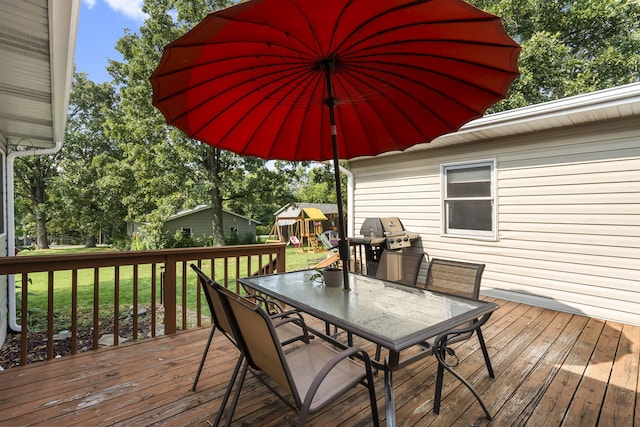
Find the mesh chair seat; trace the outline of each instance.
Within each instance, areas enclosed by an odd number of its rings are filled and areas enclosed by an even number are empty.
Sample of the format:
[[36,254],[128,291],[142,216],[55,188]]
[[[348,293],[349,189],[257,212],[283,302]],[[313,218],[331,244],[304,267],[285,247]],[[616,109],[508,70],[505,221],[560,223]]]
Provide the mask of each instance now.
[[[286,355],[287,363],[292,375],[296,380],[295,385],[299,396],[306,396],[311,388],[314,379],[330,359],[340,353],[319,342],[315,342],[305,346],[297,348]],[[338,396],[351,389],[366,378],[366,374],[362,366],[350,359],[346,358],[337,363],[327,375],[316,391],[309,407],[309,412],[314,412],[330,403]]]

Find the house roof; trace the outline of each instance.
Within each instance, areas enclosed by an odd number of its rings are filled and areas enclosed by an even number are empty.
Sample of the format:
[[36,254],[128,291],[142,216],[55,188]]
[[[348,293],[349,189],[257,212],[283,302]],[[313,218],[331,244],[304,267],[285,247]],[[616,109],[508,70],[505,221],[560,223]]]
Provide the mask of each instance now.
[[49,148],[53,147],[64,138],[70,90],[72,81],[75,46],[80,7],[80,0],[32,0],[28,1],[0,0],[2,15],[0,29],[0,110],[0,132],[10,147]]
[[513,136],[578,125],[599,122],[614,119],[620,119],[640,116],[640,82],[598,91],[502,112],[488,115],[465,124],[459,131],[444,135],[428,143],[419,144],[406,150],[411,151],[431,149],[493,138]]
[[338,209],[337,204],[311,203],[300,203],[292,202],[284,206],[273,215],[277,218],[298,218],[300,215],[302,210],[310,208],[319,210],[325,215],[334,215],[338,214]]
[[[167,222],[168,221],[174,220],[182,217],[187,216],[203,211],[211,209],[211,205],[203,204],[204,205],[199,205],[194,208],[185,210],[181,210],[175,214],[172,215],[167,218]],[[249,221],[257,224],[261,224],[261,222],[244,216],[227,210],[223,210],[223,212],[241,219]]]

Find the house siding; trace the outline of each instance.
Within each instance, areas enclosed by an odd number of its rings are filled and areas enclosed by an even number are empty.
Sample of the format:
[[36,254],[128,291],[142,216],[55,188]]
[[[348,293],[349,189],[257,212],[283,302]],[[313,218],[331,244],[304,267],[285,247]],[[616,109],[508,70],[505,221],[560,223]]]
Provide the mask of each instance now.
[[[408,230],[421,233],[423,250],[431,256],[481,262],[486,264],[482,285],[484,294],[631,324],[640,324],[640,129],[636,119],[626,119],[532,134],[441,148],[420,150],[351,162],[355,179],[355,229],[358,230],[363,219],[372,216],[398,216]],[[488,240],[442,236],[440,164],[496,159],[497,240]],[[420,273],[423,281],[426,268]]]
[[[166,221],[164,225],[164,230],[173,235],[184,228],[191,228],[192,236],[199,238],[206,238],[212,236],[212,216],[210,210],[203,210],[194,213]],[[248,220],[244,219],[223,211],[223,232],[225,237],[231,237],[230,227],[234,226],[238,228],[238,236],[241,241],[248,234],[255,236],[256,232],[256,223],[252,220],[250,225]]]

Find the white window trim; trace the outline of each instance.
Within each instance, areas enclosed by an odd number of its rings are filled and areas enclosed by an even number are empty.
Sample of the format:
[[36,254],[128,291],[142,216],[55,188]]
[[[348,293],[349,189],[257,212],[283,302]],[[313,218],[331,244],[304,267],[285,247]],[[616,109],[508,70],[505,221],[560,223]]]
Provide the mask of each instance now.
[[[440,164],[440,181],[441,231],[441,237],[497,241],[498,232],[497,227],[498,223],[497,218],[497,180],[496,176],[497,166],[497,161],[494,157],[490,159],[482,159],[470,161],[447,163]],[[490,166],[491,180],[490,184],[491,188],[492,214],[492,231],[478,231],[463,229],[451,229],[447,232],[446,206],[445,202],[446,186],[445,170],[469,168],[481,166]]]

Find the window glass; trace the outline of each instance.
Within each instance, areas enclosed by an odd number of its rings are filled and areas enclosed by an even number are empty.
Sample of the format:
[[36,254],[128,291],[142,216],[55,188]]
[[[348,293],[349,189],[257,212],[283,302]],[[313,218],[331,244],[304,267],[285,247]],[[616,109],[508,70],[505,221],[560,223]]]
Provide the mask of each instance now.
[[484,161],[475,163],[442,165],[443,187],[442,198],[444,234],[451,235],[495,237],[495,200],[493,180],[494,161]]

